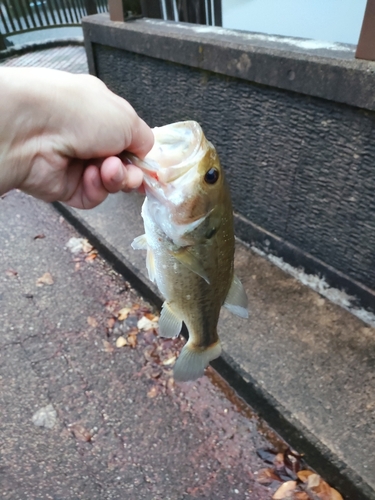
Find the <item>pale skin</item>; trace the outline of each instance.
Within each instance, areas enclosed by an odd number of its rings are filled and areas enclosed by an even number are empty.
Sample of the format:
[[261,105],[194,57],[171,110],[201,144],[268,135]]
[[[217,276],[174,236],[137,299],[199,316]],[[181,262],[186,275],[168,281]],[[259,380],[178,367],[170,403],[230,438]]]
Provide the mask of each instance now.
[[90,209],[101,203],[111,193],[136,189],[142,185],[143,177],[141,170],[121,159],[123,151],[129,151],[142,159],[153,146],[153,135],[151,129],[136,113],[129,103],[113,93],[98,79],[89,75],[76,75],[61,71],[39,68],[24,68],[2,67],[0,71],[0,195],[16,188],[48,202],[62,201],[73,207]]

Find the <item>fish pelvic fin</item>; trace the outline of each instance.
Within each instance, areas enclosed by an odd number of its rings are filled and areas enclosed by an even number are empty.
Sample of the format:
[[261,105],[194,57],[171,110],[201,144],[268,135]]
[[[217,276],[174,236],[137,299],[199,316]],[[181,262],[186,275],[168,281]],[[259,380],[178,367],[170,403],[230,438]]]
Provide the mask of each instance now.
[[210,362],[220,356],[221,352],[221,345],[219,340],[205,349],[194,346],[189,340],[183,348],[177,361],[174,367],[174,379],[178,382],[184,382],[196,379],[204,375],[204,371]]
[[244,318],[248,318],[248,299],[246,293],[242,284],[238,278],[234,274],[232,283],[227,296],[225,300],[224,305],[229,311],[238,316]]
[[131,244],[132,248],[136,250],[146,250],[148,247],[146,233],[135,238]]
[[151,282],[155,282],[155,266],[154,255],[152,249],[148,246],[146,233],[135,238],[131,244],[132,248],[136,250],[147,250],[146,265],[148,273],[149,278]]
[[148,273],[149,278],[151,282],[155,282],[156,276],[155,261],[154,254],[151,248],[149,246],[147,249],[146,265]]
[[173,338],[178,336],[181,330],[182,326],[182,320],[179,319],[172,310],[170,306],[167,302],[164,302],[161,313],[159,321],[159,336],[167,338]]

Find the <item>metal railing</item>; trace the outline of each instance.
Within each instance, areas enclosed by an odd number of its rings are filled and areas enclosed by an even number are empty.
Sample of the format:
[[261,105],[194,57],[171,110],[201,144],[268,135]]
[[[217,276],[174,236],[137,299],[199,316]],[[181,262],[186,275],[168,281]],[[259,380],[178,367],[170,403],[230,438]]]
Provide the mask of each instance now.
[[108,5],[107,0],[0,0],[0,51],[2,48],[1,40],[5,44],[1,37],[58,26],[76,26],[81,24],[82,17],[100,12],[104,12],[108,11]]
[[222,22],[221,0],[0,0],[0,50],[4,50],[6,46],[6,37],[31,31],[54,27],[71,26],[81,25],[81,19],[85,16],[108,11],[108,1],[110,6],[111,20],[122,21],[135,15],[161,19],[201,24],[221,26]]
[[[157,0],[156,2],[152,0],[147,0],[142,3],[142,11],[144,16],[151,17],[158,17],[165,20],[169,20],[194,23],[198,24],[215,25],[222,26],[221,0]],[[149,13],[151,5],[154,10],[156,15],[158,8],[159,10],[158,15],[150,16]]]

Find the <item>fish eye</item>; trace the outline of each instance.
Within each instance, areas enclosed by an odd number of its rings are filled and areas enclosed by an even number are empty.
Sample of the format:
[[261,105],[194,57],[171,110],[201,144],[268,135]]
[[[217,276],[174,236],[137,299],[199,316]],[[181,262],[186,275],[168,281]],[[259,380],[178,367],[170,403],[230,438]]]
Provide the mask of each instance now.
[[219,178],[219,172],[216,168],[212,168],[206,172],[204,179],[206,183],[211,184],[215,184]]

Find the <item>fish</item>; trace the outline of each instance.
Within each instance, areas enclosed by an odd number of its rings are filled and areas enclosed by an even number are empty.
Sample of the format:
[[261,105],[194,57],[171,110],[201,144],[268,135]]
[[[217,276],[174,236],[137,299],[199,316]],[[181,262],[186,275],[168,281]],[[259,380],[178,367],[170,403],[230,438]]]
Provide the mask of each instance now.
[[235,244],[232,206],[230,192],[216,149],[206,138],[200,125],[195,121],[184,121],[153,128],[155,144],[144,160],[127,153],[128,160],[140,168],[144,175],[145,200],[142,207],[142,215],[145,233],[133,240],[132,248],[147,250],[146,264],[149,279],[157,285],[164,299],[159,321],[159,336],[169,338],[178,337],[184,322],[190,335],[174,366],[173,378],[179,382],[194,380],[204,375],[204,371],[210,362],[220,356],[222,347],[216,330],[222,305],[241,318],[248,318],[248,300],[242,284],[234,273],[234,252]]

